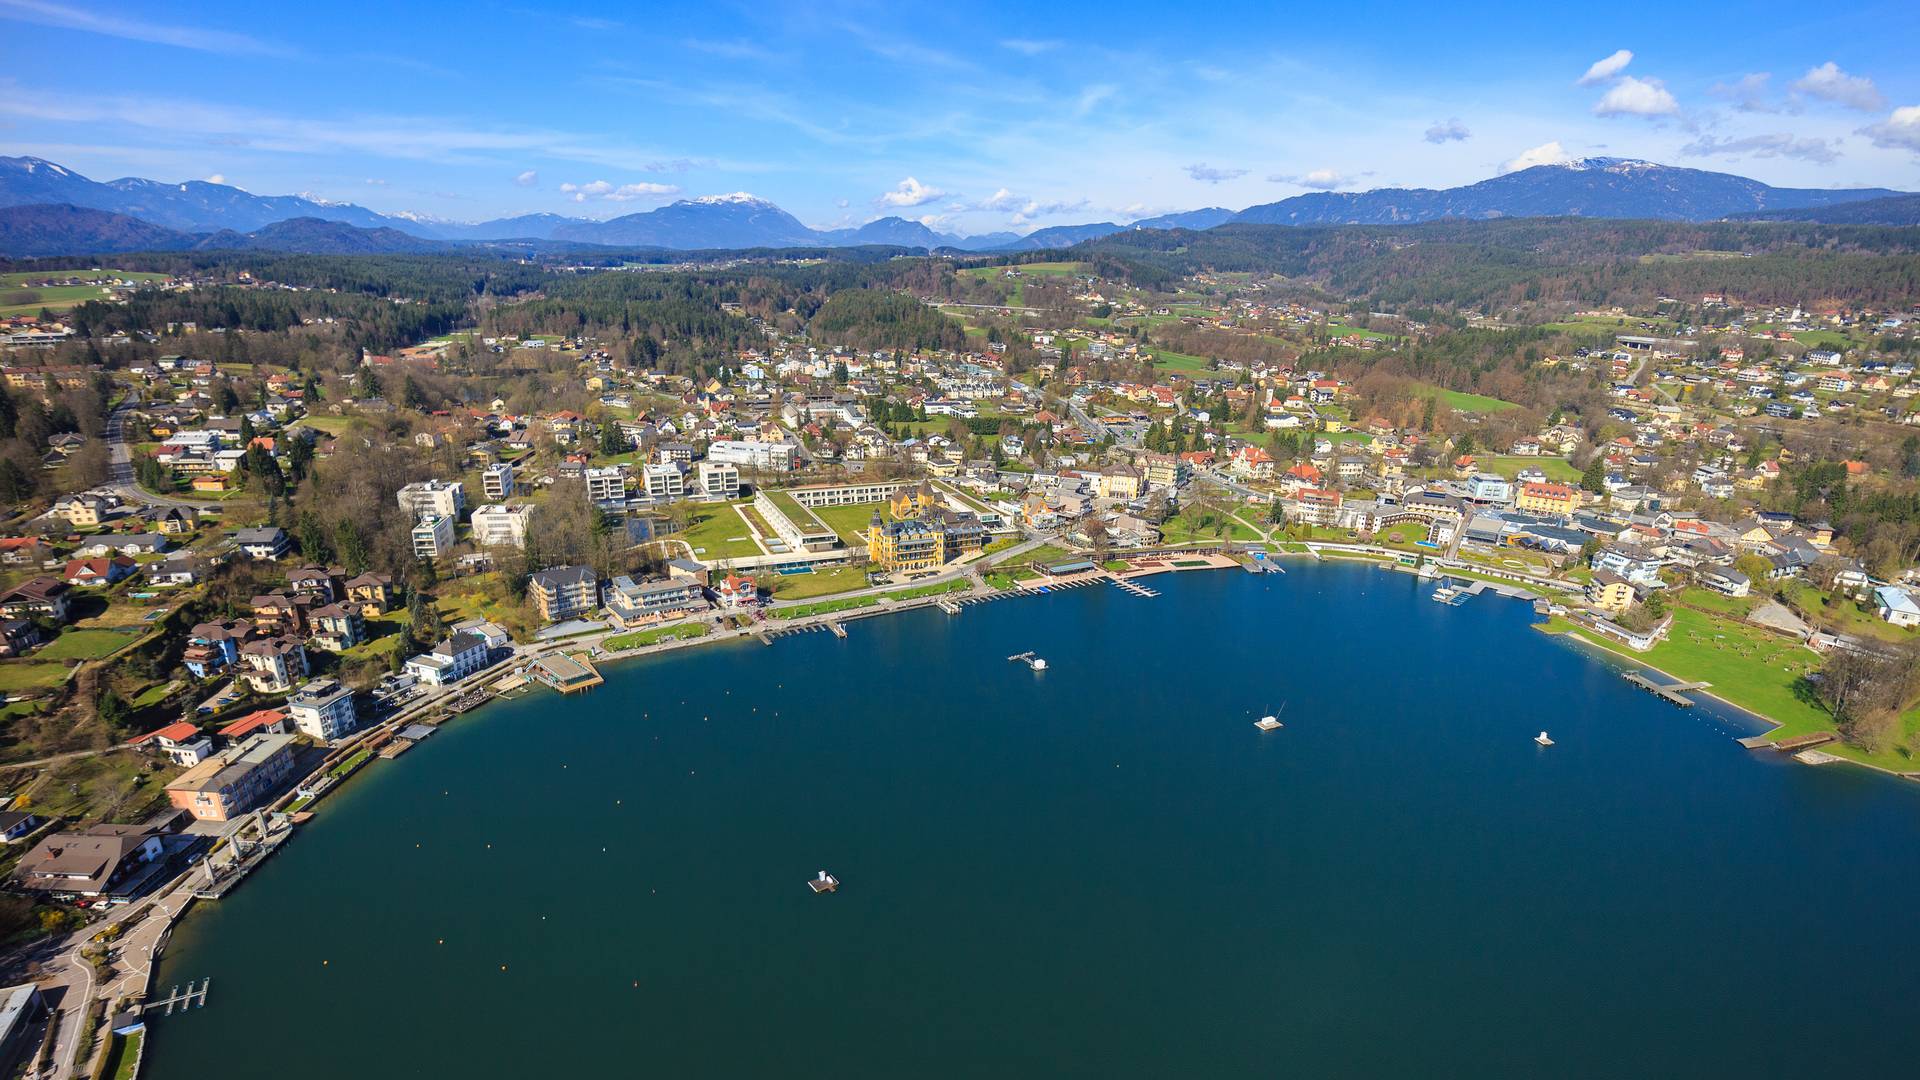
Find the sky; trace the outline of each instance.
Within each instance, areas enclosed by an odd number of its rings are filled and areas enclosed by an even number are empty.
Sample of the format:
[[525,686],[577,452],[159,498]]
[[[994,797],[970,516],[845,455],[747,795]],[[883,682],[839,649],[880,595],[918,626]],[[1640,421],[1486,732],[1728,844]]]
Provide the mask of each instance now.
[[1731,7],[1620,2],[1571,14],[1554,4],[1175,5],[1127,2],[698,4],[437,2],[301,4],[96,0],[0,0],[0,155],[42,156],[94,178],[214,179],[260,194],[297,194],[464,222],[535,211],[605,219],[703,195],[746,191],[776,202],[813,227],[843,227],[894,214],[960,234],[1141,217],[1210,205],[1240,209],[1316,190],[1458,186],[1532,164],[1610,155],[1736,173],[1784,186],[1920,188],[1920,4],[1753,4]]

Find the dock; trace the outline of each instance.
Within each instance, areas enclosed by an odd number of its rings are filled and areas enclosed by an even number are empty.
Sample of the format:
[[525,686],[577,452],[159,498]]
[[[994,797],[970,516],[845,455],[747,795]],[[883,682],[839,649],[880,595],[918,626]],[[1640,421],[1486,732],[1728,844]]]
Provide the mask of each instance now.
[[200,864],[205,880],[192,891],[196,900],[220,900],[282,846],[292,834],[292,821],[284,815],[257,810],[229,835],[226,849],[209,854]]
[[1624,677],[1630,683],[1657,696],[1670,703],[1682,707],[1690,707],[1695,704],[1694,700],[1685,696],[1682,692],[1706,689],[1712,684],[1705,682],[1694,682],[1670,684],[1660,684],[1638,672],[1627,672]]
[[1112,577],[1111,580],[1114,585],[1122,590],[1144,598],[1152,598],[1161,595],[1156,591],[1142,586],[1135,582],[1118,577]]
[[567,694],[601,685],[605,680],[589,660],[561,654],[554,654],[542,658],[526,669],[525,674],[532,680]]
[[1837,735],[1832,732],[1816,732],[1775,740],[1768,734],[1747,737],[1736,740],[1743,748],[1755,750],[1768,749],[1785,753],[1796,753],[1804,751],[1836,741]]
[[959,604],[950,599],[943,598],[937,602],[937,606],[943,611],[951,615],[957,615],[961,613],[962,609]]
[[1026,664],[1033,670],[1037,671],[1046,670],[1047,662],[1032,651],[1028,651],[1010,656],[1006,659],[1012,662],[1021,662]]
[[1275,716],[1265,716],[1254,722],[1254,726],[1263,731],[1270,731],[1280,729],[1283,725]]
[[837,891],[839,884],[838,878],[821,869],[816,877],[808,881],[809,888],[816,894],[828,893]]
[[163,1015],[171,1015],[177,1006],[181,1011],[205,1007],[211,981],[209,977],[202,980],[197,987],[190,981],[184,991],[176,984],[166,997],[154,1001],[140,1003],[132,1007],[142,1011],[163,1009]]
[[825,623],[826,628],[833,633],[836,637],[845,640],[848,636],[847,631],[839,622],[832,620],[827,620]]

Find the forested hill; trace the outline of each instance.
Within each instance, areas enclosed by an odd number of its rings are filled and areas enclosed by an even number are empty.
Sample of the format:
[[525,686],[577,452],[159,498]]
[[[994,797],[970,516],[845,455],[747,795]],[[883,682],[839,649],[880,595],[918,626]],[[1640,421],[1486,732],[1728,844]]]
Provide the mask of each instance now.
[[1920,302],[1920,228],[1748,222],[1689,223],[1564,218],[1316,228],[1232,224],[1204,231],[1129,231],[1079,245],[1069,252],[1092,263],[1095,272],[1160,286],[1197,271],[1270,273],[1295,278],[1342,295],[1364,297],[1379,305],[1444,305],[1475,307],[1540,300],[1617,303],[1707,292],[1729,292],[1760,302],[1801,303],[1816,299],[1886,306]]

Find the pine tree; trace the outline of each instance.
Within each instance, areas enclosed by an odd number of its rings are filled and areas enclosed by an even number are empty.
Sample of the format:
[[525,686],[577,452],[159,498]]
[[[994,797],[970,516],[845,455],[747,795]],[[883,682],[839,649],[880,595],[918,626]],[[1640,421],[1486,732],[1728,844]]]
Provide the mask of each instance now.
[[1600,454],[1596,454],[1588,463],[1582,475],[1582,486],[1585,490],[1597,494],[1603,494],[1605,490],[1605,484],[1604,463]]

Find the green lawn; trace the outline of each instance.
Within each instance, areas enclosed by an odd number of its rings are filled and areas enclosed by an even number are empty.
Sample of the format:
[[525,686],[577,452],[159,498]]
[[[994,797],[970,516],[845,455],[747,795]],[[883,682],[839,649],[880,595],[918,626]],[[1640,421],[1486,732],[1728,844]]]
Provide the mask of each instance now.
[[867,587],[868,583],[865,569],[860,567],[843,566],[817,569],[812,574],[774,575],[773,595],[776,600],[795,600],[836,594]]
[[637,631],[608,638],[603,641],[602,647],[611,651],[616,651],[648,645],[671,639],[688,639],[704,636],[709,628],[705,622],[686,622],[680,624]]
[[833,530],[849,545],[866,546],[865,531],[876,510],[880,512],[883,520],[889,518],[884,502],[814,508],[813,513],[820,521]]
[[64,664],[38,662],[31,660],[11,659],[0,662],[0,692],[24,692],[48,689],[65,681],[70,671]]
[[971,587],[969,582],[963,578],[909,588],[884,594],[887,599],[896,602],[949,593],[965,591]]
[[1461,412],[1476,413],[1503,411],[1520,407],[1514,403],[1486,396],[1444,389],[1432,386],[1423,386],[1416,389],[1417,395],[1429,397],[1437,396],[1441,404]]
[[[1161,526],[1163,542],[1169,544],[1218,541],[1223,538],[1215,523],[1200,523],[1185,510],[1165,520]],[[1224,539],[1239,542],[1252,542],[1260,539],[1259,534],[1238,521],[1228,518]]]
[[[1709,681],[1711,693],[1780,724],[1770,734],[1776,739],[1833,730],[1832,718],[1807,689],[1804,677],[1819,667],[1822,659],[1810,650],[1770,633],[1687,608],[1677,608],[1668,638],[1646,653],[1637,653],[1580,630],[1570,630],[1582,640],[1655,667],[1685,681]],[[1901,771],[1914,769],[1920,756],[1920,708],[1905,714],[1903,740],[1898,746],[1874,755],[1859,748],[1836,743],[1821,748],[1838,756]],[[1548,628],[1568,632],[1570,625],[1555,619]]]
[[135,1032],[126,1036],[112,1036],[113,1042],[108,1054],[108,1061],[100,1075],[115,1080],[134,1080],[136,1064],[139,1060],[143,1032]]
[[1475,454],[1476,468],[1481,470],[1499,474],[1509,479],[1514,478],[1521,469],[1532,467],[1541,468],[1550,482],[1577,483],[1581,478],[1581,471],[1563,458],[1544,456],[1531,457],[1508,455],[1483,455]]
[[693,547],[695,555],[704,559],[730,559],[755,556],[763,554],[744,521],[730,504],[698,505],[690,511],[686,529],[671,538],[683,540]]
[[106,657],[125,647],[139,636],[137,632],[100,629],[69,629],[39,651],[38,657],[48,660],[88,660]]
[[770,611],[772,617],[780,619],[790,619],[854,609],[876,605],[879,601],[878,594],[856,597],[847,597],[834,600],[828,600]]
[[1159,370],[1186,372],[1199,372],[1209,370],[1210,362],[1207,358],[1160,349],[1153,349],[1154,367]]

